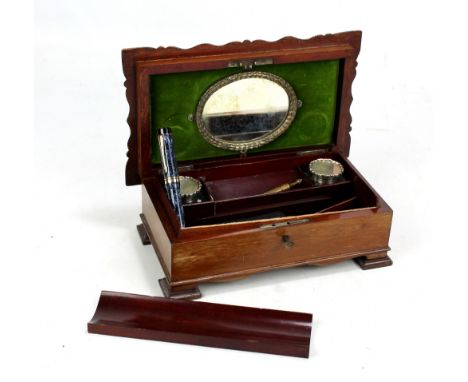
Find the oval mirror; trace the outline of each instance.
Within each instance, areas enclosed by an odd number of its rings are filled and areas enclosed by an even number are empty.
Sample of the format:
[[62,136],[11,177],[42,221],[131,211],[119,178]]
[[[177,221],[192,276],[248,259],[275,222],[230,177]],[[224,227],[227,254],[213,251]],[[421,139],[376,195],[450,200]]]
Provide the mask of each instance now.
[[200,132],[205,139],[216,147],[244,152],[250,149],[262,146],[272,141],[286,131],[295,117],[297,106],[297,99],[293,89],[284,79],[273,74],[262,72],[244,72],[227,77],[212,85],[202,96],[197,106],[196,119]]

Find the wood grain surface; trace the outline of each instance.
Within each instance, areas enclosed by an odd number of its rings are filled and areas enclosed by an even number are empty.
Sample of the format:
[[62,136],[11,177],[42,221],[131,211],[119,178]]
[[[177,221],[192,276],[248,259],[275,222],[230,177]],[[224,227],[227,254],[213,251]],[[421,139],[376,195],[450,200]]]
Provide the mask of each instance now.
[[356,73],[357,58],[360,49],[361,31],[354,31],[341,33],[316,36],[309,39],[300,39],[292,37],[286,37],[274,42],[269,42],[260,40],[252,41],[234,42],[221,46],[202,44],[189,49],[183,49],[172,47],[123,49],[122,54],[122,62],[125,79],[126,95],[129,106],[128,124],[130,128],[130,135],[128,143],[126,174],[126,185],[141,184],[144,177],[150,176],[155,166],[151,164],[151,147],[149,83],[149,76],[155,74],[218,69],[225,68],[233,61],[252,60],[267,57],[276,64],[337,59],[341,59],[342,65],[338,93],[338,101],[334,135],[334,145],[345,156],[349,155],[351,122],[350,107],[352,101],[351,86]]
[[185,301],[123,293],[103,291],[95,313],[88,325],[88,332],[92,333],[197,345],[249,351],[308,358],[312,324],[312,314],[303,313],[201,302]]
[[[161,284],[167,296],[198,296],[198,284],[209,281],[230,280],[274,269],[311,264],[320,265],[354,258],[363,269],[392,265],[387,253],[393,211],[349,161],[351,119],[350,108],[352,100],[351,88],[356,72],[357,58],[360,48],[361,32],[355,31],[330,35],[318,36],[305,40],[288,37],[274,42],[258,41],[235,42],[221,46],[203,44],[190,49],[168,48],[140,48],[123,50],[122,54],[127,98],[130,107],[128,121],[130,127],[126,181],[128,185],[143,184],[142,223],[138,231],[144,242],[150,241],[159,259],[166,277]],[[200,178],[208,195],[206,202],[186,206],[188,227],[181,228],[165,192],[160,173],[160,166],[151,163],[151,144],[149,76],[157,74],[226,68],[233,61],[248,61],[267,57],[275,64],[340,59],[340,72],[337,91],[338,99],[332,145],[304,147],[297,151],[291,149],[223,158],[189,161],[183,163],[180,174]],[[339,184],[316,187],[308,181],[307,162],[318,157],[334,158],[343,164],[345,179]],[[252,177],[262,177],[262,182],[271,185],[291,180],[297,175],[302,181],[301,186],[279,194],[261,195],[263,186],[250,181]],[[274,218],[255,218],[263,214],[273,214]],[[243,190],[231,190],[241,186]]]

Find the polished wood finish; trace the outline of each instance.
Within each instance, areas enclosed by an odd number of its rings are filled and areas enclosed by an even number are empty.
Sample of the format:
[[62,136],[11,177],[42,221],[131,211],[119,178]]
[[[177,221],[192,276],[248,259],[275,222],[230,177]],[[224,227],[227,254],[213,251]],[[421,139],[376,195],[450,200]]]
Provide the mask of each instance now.
[[[349,111],[352,98],[351,91],[360,45],[361,32],[348,32],[339,34],[314,37],[306,41],[289,37],[275,42],[259,41],[229,44],[219,47],[203,45],[186,50],[174,48],[147,48],[124,50],[123,57],[128,100],[130,107],[129,122],[131,133],[128,145],[127,184],[142,184],[142,226],[138,229],[143,242],[151,242],[166,276],[160,283],[166,297],[193,298],[200,295],[197,288],[200,283],[228,280],[245,277],[259,272],[302,265],[322,265],[354,258],[364,270],[393,264],[387,255],[392,216],[392,210],[349,161],[351,115]],[[299,152],[292,149],[233,157],[191,161],[183,164],[179,170],[180,174],[200,178],[207,201],[184,207],[188,226],[181,228],[164,190],[159,166],[151,163],[148,80],[151,74],[198,70],[208,70],[224,67],[232,60],[250,60],[267,56],[279,63],[334,59],[340,59],[340,77],[333,144],[326,146],[301,148]],[[318,186],[311,183],[307,173],[307,163],[319,157],[331,158],[343,163],[345,178],[337,184]],[[272,186],[296,179],[303,179],[301,186],[278,194],[260,195]],[[261,182],[252,181],[261,177]]]
[[[319,262],[324,259],[335,257],[345,258],[356,257],[362,253],[375,252],[387,247],[387,233],[391,215],[387,214],[375,214],[370,210],[366,214],[342,220],[339,216],[330,216],[330,220],[324,221],[316,221],[311,215],[309,222],[287,226],[279,228],[262,229],[260,223],[258,228],[238,235],[216,238],[206,241],[194,242],[175,245],[173,251],[171,281],[193,283],[190,279],[206,281],[212,279],[237,275],[241,273],[252,273],[273,268],[289,267],[301,264]],[[283,239],[287,236],[289,240]],[[289,241],[289,245],[284,244]]]
[[181,299],[196,299],[201,297],[200,289],[196,286],[187,285],[179,286],[173,286],[168,282],[166,278],[163,278],[158,280],[161,289],[163,293],[166,298]]
[[389,256],[388,256],[385,251],[384,253],[380,253],[379,252],[378,257],[368,256],[359,257],[354,259],[355,262],[364,270],[379,268],[389,266],[393,264],[393,262]]
[[334,141],[337,150],[346,156],[349,154],[351,121],[350,106],[352,101],[351,86],[356,73],[357,58],[360,49],[361,31],[340,33],[318,36],[303,40],[292,37],[286,37],[274,42],[269,42],[260,40],[252,41],[234,42],[221,46],[202,44],[189,49],[182,49],[171,47],[123,49],[122,58],[127,100],[129,105],[128,123],[131,130],[128,145],[126,175],[126,185],[141,184],[144,177],[151,176],[153,169],[151,162],[149,104],[149,75],[157,74],[216,69],[226,68],[233,60],[240,61],[245,60],[250,61],[263,58],[271,59],[274,64],[322,60],[341,59],[342,63],[339,100],[336,119]]
[[88,332],[92,333],[162,341],[223,348],[308,358],[310,342],[312,319],[312,314],[199,302],[186,301],[114,292],[103,291],[94,315],[88,325]]
[[[166,275],[168,285],[172,288],[184,288],[191,289],[200,283],[232,279],[270,270],[308,264],[320,265],[360,257],[364,268],[366,263],[361,258],[373,257],[382,259],[373,261],[373,267],[390,265],[389,261],[382,261],[386,258],[392,215],[392,211],[381,197],[372,189],[346,158],[340,157],[340,161],[345,165],[346,171],[353,179],[354,198],[363,198],[364,207],[353,209],[348,208],[349,199],[331,206],[328,211],[273,219],[241,222],[233,224],[220,224],[190,227],[178,231],[172,228],[177,222],[172,210],[169,206],[164,207],[164,192],[158,179],[150,179],[144,182],[143,191],[143,221],[148,232],[153,232],[153,246],[160,259],[163,269],[171,269]],[[159,247],[167,248],[167,253],[162,257]],[[238,202],[240,208],[245,201],[242,197]],[[289,239],[289,244],[285,246],[284,239],[286,235]],[[307,162],[312,158],[305,156],[300,159]],[[152,223],[148,222],[145,216],[149,216]],[[161,221],[158,216],[166,216]]]

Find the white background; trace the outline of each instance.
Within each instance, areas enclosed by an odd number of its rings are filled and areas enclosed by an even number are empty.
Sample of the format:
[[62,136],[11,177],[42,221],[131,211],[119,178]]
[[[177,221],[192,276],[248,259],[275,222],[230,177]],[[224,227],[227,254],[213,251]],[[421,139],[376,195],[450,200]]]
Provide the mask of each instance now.
[[[376,2],[344,1],[230,2],[200,1],[61,1],[43,0],[36,3],[35,15],[23,5],[3,13],[2,31],[3,47],[2,78],[12,89],[2,92],[3,131],[9,132],[2,144],[2,191],[3,231],[1,275],[2,307],[2,380],[92,381],[155,380],[247,380],[388,381],[430,378],[454,381],[467,379],[466,280],[466,161],[462,153],[466,144],[466,88],[467,30],[462,9],[454,2],[413,4],[408,1]],[[247,39],[275,40],[289,34],[304,39],[313,35],[359,29],[364,32],[354,88],[351,160],[395,210],[390,244],[393,267],[362,272],[352,261],[321,268],[307,267],[273,272],[230,283],[202,285],[203,301],[309,312],[314,314],[310,359],[304,359],[87,334],[86,323],[93,315],[101,289],[161,296],[157,281],[163,273],[150,246],[142,247],[135,229],[140,211],[140,188],[124,186],[128,108],[124,92],[120,50],[127,47],[171,45],[186,48],[206,41],[215,44]]]

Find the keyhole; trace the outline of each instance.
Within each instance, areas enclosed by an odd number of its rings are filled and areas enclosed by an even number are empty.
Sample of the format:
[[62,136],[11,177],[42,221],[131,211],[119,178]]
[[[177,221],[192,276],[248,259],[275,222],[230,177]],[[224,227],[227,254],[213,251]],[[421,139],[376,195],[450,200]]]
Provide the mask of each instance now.
[[282,237],[282,241],[285,247],[290,248],[294,246],[294,242],[291,240],[289,235],[283,235]]

